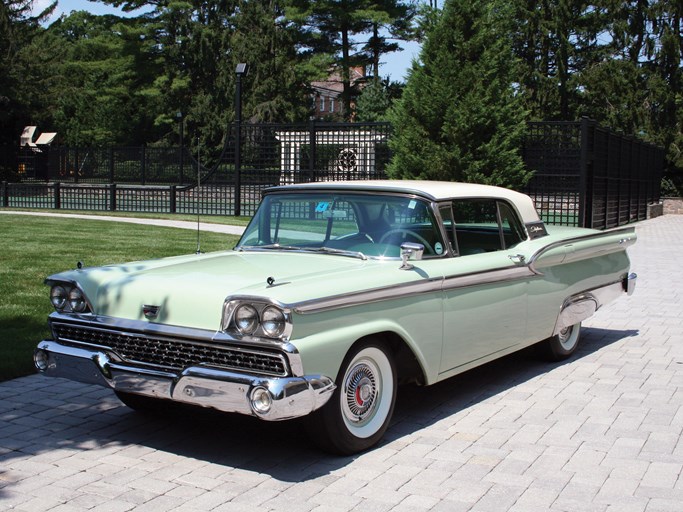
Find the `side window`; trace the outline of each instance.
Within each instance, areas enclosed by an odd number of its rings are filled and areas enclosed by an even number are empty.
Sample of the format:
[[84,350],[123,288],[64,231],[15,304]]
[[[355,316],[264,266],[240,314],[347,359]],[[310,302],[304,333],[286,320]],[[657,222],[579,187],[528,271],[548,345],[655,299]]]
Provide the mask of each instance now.
[[455,223],[457,243],[460,255],[464,256],[494,251],[503,249],[498,222],[496,201],[491,199],[465,199],[453,201],[453,214]]
[[456,237],[460,255],[468,255],[501,250],[513,247],[524,239],[524,232],[514,211],[507,203],[493,199],[464,199],[453,201],[453,214],[455,223]]

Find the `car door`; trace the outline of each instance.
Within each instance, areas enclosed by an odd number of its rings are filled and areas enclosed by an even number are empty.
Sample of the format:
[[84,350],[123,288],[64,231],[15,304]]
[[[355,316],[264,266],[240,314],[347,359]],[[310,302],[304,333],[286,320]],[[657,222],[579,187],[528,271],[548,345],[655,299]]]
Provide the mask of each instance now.
[[488,199],[453,200],[449,208],[442,207],[441,215],[455,256],[441,261],[443,276],[443,343],[440,376],[445,377],[465,370],[512,350],[524,341],[527,319],[527,289],[531,273],[514,249],[522,243],[525,236],[521,223],[514,209],[504,201]]

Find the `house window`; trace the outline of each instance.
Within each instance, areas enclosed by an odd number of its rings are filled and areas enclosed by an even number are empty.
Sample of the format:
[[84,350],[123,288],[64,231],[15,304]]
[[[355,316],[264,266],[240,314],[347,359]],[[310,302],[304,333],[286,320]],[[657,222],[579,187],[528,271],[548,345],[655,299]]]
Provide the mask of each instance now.
[[322,96],[320,98],[320,112],[324,112],[325,108],[325,98],[326,97]]
[[334,98],[331,98],[329,103],[330,103],[329,111],[332,112],[334,112],[335,102]]

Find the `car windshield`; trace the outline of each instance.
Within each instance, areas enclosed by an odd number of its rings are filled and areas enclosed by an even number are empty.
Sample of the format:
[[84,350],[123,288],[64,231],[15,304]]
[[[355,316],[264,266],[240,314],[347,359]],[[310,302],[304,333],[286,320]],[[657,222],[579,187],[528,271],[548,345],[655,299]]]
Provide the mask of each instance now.
[[361,193],[306,192],[302,193],[267,194],[235,249],[240,250],[289,250],[314,251],[337,254],[359,255],[363,257],[400,257],[400,245],[405,242],[419,243],[425,246],[424,256],[441,256],[445,250],[429,203],[416,197]]

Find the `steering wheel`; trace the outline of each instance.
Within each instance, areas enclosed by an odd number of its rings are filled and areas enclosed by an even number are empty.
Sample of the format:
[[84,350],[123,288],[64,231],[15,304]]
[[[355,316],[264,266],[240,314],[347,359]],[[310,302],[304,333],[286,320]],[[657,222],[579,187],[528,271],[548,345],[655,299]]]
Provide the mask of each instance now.
[[416,240],[423,244],[428,253],[434,254],[434,250],[427,240],[419,234],[411,230],[403,228],[394,228],[384,233],[380,238],[379,243],[385,243],[385,240],[391,236],[398,233],[402,233],[406,236],[411,236]]

